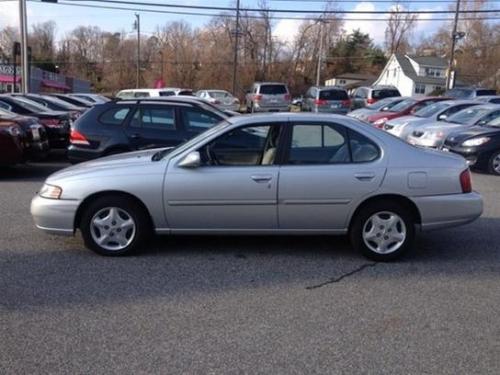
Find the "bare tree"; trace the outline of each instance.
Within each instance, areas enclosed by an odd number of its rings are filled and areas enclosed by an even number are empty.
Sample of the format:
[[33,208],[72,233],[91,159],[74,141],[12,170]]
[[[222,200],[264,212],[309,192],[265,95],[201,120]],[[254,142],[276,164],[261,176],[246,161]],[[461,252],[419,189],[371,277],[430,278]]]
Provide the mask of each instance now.
[[406,9],[397,2],[392,8],[387,24],[385,32],[385,43],[387,51],[391,54],[396,53],[403,53],[407,51],[409,47],[409,36],[416,23],[418,16],[414,14],[404,14],[398,13]]

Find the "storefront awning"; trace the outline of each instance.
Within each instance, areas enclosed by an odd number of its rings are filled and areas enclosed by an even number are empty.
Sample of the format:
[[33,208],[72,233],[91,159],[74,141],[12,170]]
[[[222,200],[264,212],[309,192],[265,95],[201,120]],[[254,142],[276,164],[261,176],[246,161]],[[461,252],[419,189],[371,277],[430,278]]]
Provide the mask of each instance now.
[[[6,75],[0,74],[0,82],[3,83],[14,83],[14,77],[10,75]],[[22,77],[17,76],[15,81],[16,83],[20,82],[21,78]]]
[[71,88],[66,85],[59,82],[48,80],[42,80],[42,85],[46,87],[56,89],[68,91],[71,91]]

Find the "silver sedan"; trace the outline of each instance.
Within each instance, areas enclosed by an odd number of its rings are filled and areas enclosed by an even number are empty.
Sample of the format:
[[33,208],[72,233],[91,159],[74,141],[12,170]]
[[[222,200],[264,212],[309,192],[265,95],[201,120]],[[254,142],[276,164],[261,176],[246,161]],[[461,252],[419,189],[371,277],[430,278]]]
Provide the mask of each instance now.
[[411,248],[416,232],[466,224],[482,214],[482,198],[472,190],[469,170],[463,158],[452,154],[416,148],[393,136],[345,116],[283,113],[234,117],[217,125],[177,148],[141,151],[108,157],[70,167],[51,175],[33,199],[31,210],[36,226],[46,232],[71,235],[79,228],[87,247],[101,254],[108,255],[126,254],[140,247],[153,234],[348,234],[354,247],[367,257],[380,261],[393,260]]

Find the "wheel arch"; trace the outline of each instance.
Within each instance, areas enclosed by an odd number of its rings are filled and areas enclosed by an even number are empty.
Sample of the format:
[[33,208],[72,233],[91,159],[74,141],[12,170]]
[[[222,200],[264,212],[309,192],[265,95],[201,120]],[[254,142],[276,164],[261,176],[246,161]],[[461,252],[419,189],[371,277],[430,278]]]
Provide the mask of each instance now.
[[350,216],[349,221],[348,229],[350,232],[354,218],[358,215],[360,211],[369,205],[375,202],[386,200],[395,202],[406,208],[410,211],[415,223],[420,224],[422,223],[422,219],[421,214],[416,204],[410,199],[402,195],[396,194],[382,194],[373,196],[367,198],[361,202]]
[[75,230],[80,228],[81,221],[83,213],[88,206],[94,201],[99,198],[106,196],[110,196],[114,197],[118,196],[133,200],[136,203],[142,208],[147,215],[149,221],[149,225],[152,230],[154,230],[154,222],[149,211],[149,210],[142,200],[133,194],[118,190],[108,190],[92,194],[86,197],[81,203],[78,207],[76,212],[73,226]]

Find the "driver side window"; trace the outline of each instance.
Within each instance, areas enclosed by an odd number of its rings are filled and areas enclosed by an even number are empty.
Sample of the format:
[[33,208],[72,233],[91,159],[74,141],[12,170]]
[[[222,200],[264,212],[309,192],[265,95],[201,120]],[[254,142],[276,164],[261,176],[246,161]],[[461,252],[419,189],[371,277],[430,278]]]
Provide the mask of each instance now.
[[242,166],[273,165],[276,158],[276,153],[281,127],[278,125],[264,125],[260,126],[253,126],[234,129],[224,134],[200,149],[200,152],[203,165],[229,166]]

